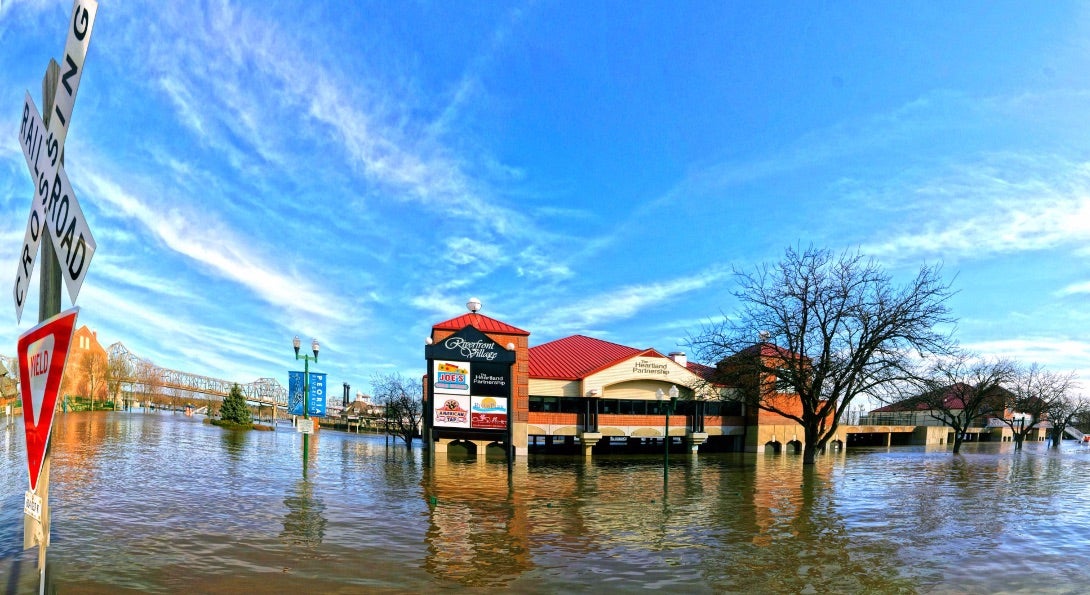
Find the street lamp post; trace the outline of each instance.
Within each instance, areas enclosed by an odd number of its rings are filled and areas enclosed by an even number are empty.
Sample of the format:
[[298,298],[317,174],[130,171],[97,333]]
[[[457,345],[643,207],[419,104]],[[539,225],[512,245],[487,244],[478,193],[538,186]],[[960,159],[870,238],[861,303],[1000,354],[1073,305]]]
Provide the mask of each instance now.
[[[296,335],[292,341],[295,354],[296,360],[302,359],[304,363],[303,390],[303,419],[309,421],[309,362],[312,360],[317,362],[319,351],[319,344],[316,339],[312,339],[311,347],[313,352],[313,357],[304,354],[300,356],[301,339]],[[305,465],[308,458],[309,442],[309,432],[303,432],[303,446],[304,474],[305,472]]]
[[679,395],[679,389],[673,384],[669,390],[669,401],[666,400],[666,395],[660,388],[656,392],[657,399],[665,406],[664,456],[664,490],[668,482],[668,473],[670,438],[669,432],[670,416],[673,412]]

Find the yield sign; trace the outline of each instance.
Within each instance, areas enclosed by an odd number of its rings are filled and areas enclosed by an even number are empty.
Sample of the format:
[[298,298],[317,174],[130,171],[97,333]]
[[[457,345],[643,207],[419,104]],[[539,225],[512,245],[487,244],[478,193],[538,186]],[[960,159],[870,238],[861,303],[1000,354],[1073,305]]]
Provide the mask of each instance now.
[[30,486],[31,491],[35,490],[49,440],[56,402],[79,308],[72,308],[47,320],[20,336],[18,343],[19,373],[20,378]]

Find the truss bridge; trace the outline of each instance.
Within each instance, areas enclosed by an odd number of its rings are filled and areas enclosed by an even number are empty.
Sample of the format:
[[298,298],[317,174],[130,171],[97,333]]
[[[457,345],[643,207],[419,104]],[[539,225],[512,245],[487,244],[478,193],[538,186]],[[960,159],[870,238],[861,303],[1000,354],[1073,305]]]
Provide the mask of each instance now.
[[116,342],[107,349],[109,361],[118,363],[115,368],[120,374],[119,380],[122,387],[127,387],[130,393],[143,394],[151,394],[160,393],[165,390],[183,394],[198,394],[221,399],[229,394],[232,387],[237,384],[246,400],[252,404],[271,406],[286,407],[288,400],[287,390],[275,378],[260,378],[248,383],[225,380],[160,367],[149,361],[133,354],[120,342]]

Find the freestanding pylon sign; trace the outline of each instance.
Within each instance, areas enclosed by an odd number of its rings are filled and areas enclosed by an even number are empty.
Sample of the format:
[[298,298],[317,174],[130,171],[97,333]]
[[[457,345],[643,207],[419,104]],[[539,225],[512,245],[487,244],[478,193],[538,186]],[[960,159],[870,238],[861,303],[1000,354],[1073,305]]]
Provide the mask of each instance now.
[[42,323],[19,337],[18,344],[19,376],[21,385],[25,434],[26,438],[30,492],[35,492],[51,430],[56,403],[79,308],[72,308]]

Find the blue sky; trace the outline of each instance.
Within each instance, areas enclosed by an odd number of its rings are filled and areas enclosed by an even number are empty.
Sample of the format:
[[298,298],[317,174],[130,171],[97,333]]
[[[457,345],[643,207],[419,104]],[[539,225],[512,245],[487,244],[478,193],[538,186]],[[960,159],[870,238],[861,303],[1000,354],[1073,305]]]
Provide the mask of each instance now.
[[[520,4],[427,2],[117,2],[101,1],[66,144],[66,169],[99,246],[78,301],[82,322],[161,366],[243,382],[273,376],[286,385],[293,336],[318,337],[329,382],[366,390],[373,373],[423,374],[423,341],[432,324],[462,314],[469,296],[481,298],[484,313],[531,331],[531,345],[578,333],[632,346],[674,351],[704,322],[734,310],[731,268],[778,260],[790,244],[862,250],[904,282],[923,264],[940,262],[959,293],[951,302],[965,347],[1090,376],[1090,6],[1074,3],[529,2]],[[33,187],[16,136],[25,91],[41,106],[41,76],[50,57],[61,58],[71,2],[0,0],[0,246],[13,284]],[[37,272],[21,325],[11,299],[0,321],[1,354],[14,355],[16,338],[37,321]]]

